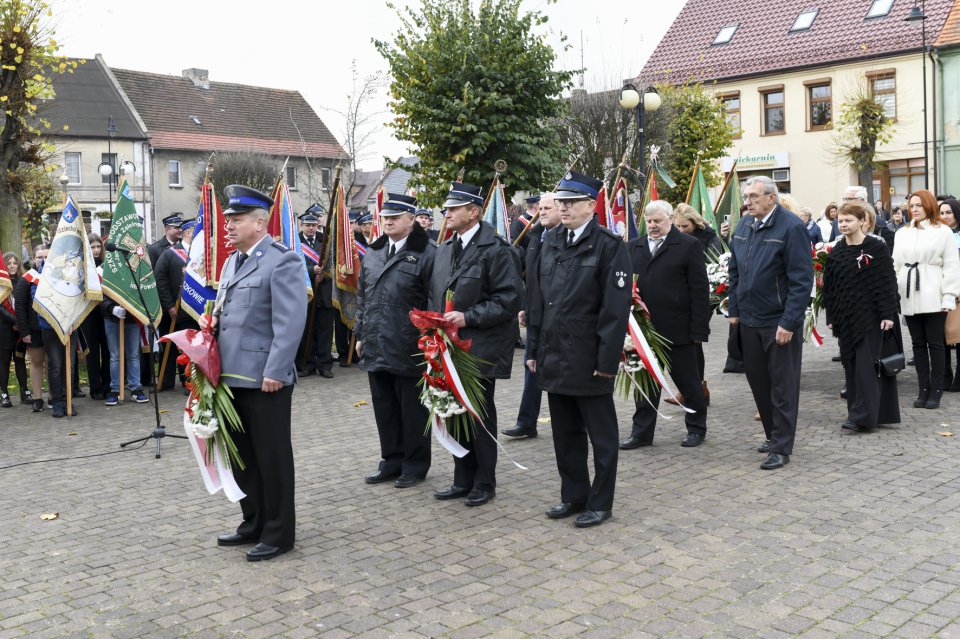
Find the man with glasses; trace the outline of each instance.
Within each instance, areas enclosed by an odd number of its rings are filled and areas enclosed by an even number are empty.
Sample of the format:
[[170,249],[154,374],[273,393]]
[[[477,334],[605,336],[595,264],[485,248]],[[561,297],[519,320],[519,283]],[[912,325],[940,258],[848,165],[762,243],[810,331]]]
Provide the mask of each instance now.
[[[598,526],[611,517],[618,458],[618,423],[612,394],[624,343],[632,290],[632,269],[626,245],[618,235],[598,225],[594,217],[594,204],[602,185],[598,179],[568,171],[553,196],[560,212],[560,225],[546,234],[536,263],[528,263],[528,285],[532,294],[528,307],[528,338],[530,357],[526,363],[548,395],[557,464],[561,480],[561,502],[545,512],[548,517],[559,520],[580,513],[574,523],[579,527]],[[593,448],[594,478],[591,486],[588,465],[588,436]]]
[[738,225],[731,241],[729,308],[729,323],[739,327],[746,375],[760,414],[767,440],[757,451],[769,454],[760,467],[766,470],[781,468],[787,464],[793,449],[798,411],[802,342],[802,328],[813,282],[812,260],[808,235],[801,219],[778,204],[777,184],[767,176],[748,178],[744,192],[749,214]]

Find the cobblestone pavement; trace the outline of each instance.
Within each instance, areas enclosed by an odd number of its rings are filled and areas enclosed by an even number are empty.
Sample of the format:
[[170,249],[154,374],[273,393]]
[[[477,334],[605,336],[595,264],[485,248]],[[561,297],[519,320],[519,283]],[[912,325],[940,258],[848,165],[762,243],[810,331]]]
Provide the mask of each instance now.
[[[911,408],[916,379],[911,369],[900,376],[903,423],[865,436],[842,431],[841,368],[830,361],[836,343],[804,352],[802,407],[797,449],[787,469],[760,471],[762,431],[743,375],[720,374],[726,330],[718,317],[706,357],[712,397],[708,439],[701,448],[681,449],[680,411],[660,427],[656,446],[621,454],[614,518],[599,528],[584,530],[543,516],[560,492],[548,422],[536,440],[504,441],[507,451],[530,470],[517,470],[502,456],[495,502],[475,510],[430,496],[452,478],[452,459],[438,447],[428,481],[408,490],[362,482],[378,461],[377,438],[363,372],[336,368],[336,379],[307,378],[295,391],[294,423],[297,471],[298,538],[295,550],[270,562],[247,563],[242,548],[217,548],[214,536],[237,525],[239,508],[203,490],[187,443],[164,439],[162,459],[155,459],[152,446],[113,455],[121,441],[151,432],[151,406],[131,404],[108,408],[87,399],[78,400],[79,417],[60,421],[21,407],[0,410],[0,524],[5,545],[0,557],[0,637],[538,637],[960,637],[960,488],[956,459],[959,434],[960,395],[946,395],[940,411]],[[519,398],[520,377],[496,387],[501,428],[512,425]],[[180,394],[163,393],[164,423],[178,433]],[[628,434],[631,408],[618,401],[622,434]],[[19,462],[78,456],[85,458],[9,467]],[[54,521],[40,520],[43,513],[60,513]]]

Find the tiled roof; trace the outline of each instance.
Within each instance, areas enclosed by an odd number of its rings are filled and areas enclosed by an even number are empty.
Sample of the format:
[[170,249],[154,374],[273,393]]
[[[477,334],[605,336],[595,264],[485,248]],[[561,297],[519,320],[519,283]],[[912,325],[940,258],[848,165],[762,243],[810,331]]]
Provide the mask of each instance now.
[[[79,64],[73,72],[54,75],[53,86],[56,96],[41,107],[41,115],[51,122],[50,134],[59,137],[107,138],[108,116],[113,116],[117,129],[116,139],[146,139],[146,134],[138,124],[134,115],[125,103],[109,78],[108,72],[99,59],[70,58]],[[70,127],[66,131],[62,130],[64,125]]]
[[960,44],[960,2],[956,2],[951,10],[944,26],[933,45],[939,47],[951,46]]
[[[914,5],[913,0],[895,0],[889,14],[884,17],[865,19],[874,0],[779,0],[775,2],[758,2],[754,0],[689,0],[645,65],[641,74],[644,82],[681,82],[692,79],[700,81],[718,80],[887,55],[921,49],[920,27],[904,20]],[[932,44],[943,27],[954,0],[925,0],[927,43]],[[820,10],[810,30],[790,33],[790,29],[801,12],[815,9]],[[722,27],[739,24],[729,44],[712,44]]]
[[113,69],[114,75],[145,123],[153,145],[158,148],[196,150],[224,150],[249,149],[282,155],[336,158],[345,158],[346,154],[333,135],[299,92],[229,83],[209,82],[209,88],[196,87],[191,80],[184,77],[117,69]]

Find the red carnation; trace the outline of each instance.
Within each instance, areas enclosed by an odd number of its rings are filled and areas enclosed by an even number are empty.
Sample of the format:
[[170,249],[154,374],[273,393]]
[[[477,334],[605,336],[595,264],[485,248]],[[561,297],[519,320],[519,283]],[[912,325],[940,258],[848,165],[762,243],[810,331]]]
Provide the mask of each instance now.
[[814,270],[818,271],[822,271],[823,267],[824,266],[820,263],[815,263],[813,267],[814,267]]
[[176,359],[176,363],[180,366],[185,366],[190,363],[190,359],[185,353],[181,353]]
[[727,289],[727,283],[723,282],[725,283],[721,283],[715,290],[715,293],[719,295],[720,294],[724,293]]

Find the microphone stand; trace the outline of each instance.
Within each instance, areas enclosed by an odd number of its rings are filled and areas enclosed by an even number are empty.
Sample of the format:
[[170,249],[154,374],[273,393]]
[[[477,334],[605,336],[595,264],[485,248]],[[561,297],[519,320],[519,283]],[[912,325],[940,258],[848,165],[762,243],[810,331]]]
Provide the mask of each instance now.
[[[129,445],[156,439],[156,451],[155,458],[161,458],[161,440],[166,437],[187,439],[187,436],[167,434],[164,427],[161,423],[160,411],[157,394],[157,387],[152,360],[155,334],[155,328],[153,324],[148,322],[147,326],[149,346],[151,354],[151,362],[148,381],[153,404],[155,409],[155,427],[151,434],[137,439],[121,443],[119,447],[124,448]],[[129,262],[129,250],[124,250],[118,246],[113,248],[122,254],[127,267],[136,286],[142,307],[146,310],[146,306],[139,279]],[[121,335],[119,339],[124,340],[126,335]],[[126,380],[119,380],[122,385]]]

